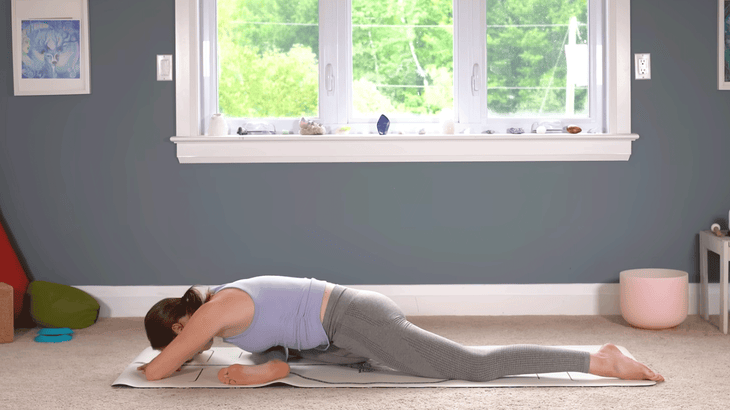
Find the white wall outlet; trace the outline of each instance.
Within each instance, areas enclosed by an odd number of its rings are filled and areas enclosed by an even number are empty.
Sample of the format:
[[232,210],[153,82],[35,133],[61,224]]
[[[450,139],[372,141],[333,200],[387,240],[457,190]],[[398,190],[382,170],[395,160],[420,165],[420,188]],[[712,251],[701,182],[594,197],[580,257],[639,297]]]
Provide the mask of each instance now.
[[172,55],[157,55],[157,81],[173,81],[173,76]]
[[651,71],[650,54],[645,53],[643,54],[635,54],[635,79],[651,79]]

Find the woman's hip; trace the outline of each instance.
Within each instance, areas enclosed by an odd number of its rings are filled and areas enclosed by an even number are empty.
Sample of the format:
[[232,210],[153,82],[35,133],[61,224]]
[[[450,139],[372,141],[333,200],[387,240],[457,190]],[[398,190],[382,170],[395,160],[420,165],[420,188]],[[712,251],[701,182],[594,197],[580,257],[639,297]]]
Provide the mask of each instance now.
[[342,326],[351,327],[375,328],[386,327],[404,320],[405,315],[401,308],[388,297],[377,292],[354,289],[336,285],[331,294],[323,322],[324,329],[330,341],[334,341],[337,332]]

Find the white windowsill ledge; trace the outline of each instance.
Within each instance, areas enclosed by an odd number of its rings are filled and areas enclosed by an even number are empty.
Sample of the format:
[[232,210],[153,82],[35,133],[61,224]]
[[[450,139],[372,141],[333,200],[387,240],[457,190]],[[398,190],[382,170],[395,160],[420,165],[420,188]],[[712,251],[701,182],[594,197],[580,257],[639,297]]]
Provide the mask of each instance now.
[[219,137],[198,136],[194,137],[172,137],[171,141],[177,145],[177,156],[180,163],[327,163],[350,162],[500,162],[539,161],[627,161],[631,154],[632,142],[640,137],[636,134],[508,134],[476,135],[456,134],[452,135],[323,135],[312,136],[292,135],[241,136],[235,135]]

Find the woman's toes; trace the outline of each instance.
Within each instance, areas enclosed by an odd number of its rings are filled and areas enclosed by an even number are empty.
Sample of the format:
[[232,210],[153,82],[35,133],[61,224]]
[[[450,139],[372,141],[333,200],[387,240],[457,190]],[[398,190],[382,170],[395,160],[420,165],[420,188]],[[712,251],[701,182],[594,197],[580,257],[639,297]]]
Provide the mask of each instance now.
[[218,373],[218,378],[222,383],[227,384],[229,383],[228,374],[228,369],[226,368],[222,368]]
[[655,373],[657,372],[650,371],[651,373],[651,377],[649,377],[649,381],[650,380],[661,382],[665,381],[664,377],[659,374]]

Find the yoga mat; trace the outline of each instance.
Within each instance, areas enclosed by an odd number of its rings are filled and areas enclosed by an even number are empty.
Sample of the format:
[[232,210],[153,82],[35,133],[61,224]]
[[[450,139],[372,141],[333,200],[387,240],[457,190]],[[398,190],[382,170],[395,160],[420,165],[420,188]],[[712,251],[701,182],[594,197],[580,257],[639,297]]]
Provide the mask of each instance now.
[[[215,347],[200,354],[192,361],[184,365],[181,371],[168,378],[157,381],[147,381],[142,372],[138,371],[137,367],[152,360],[160,353],[148,347],[125,369],[112,385],[116,387],[151,388],[241,388],[260,387],[281,383],[296,387],[451,387],[595,387],[618,386],[647,386],[656,385],[655,381],[641,380],[637,381],[603,377],[577,372],[566,372],[509,376],[487,382],[476,382],[435,379],[411,376],[373,363],[350,365],[335,365],[305,360],[289,361],[291,372],[287,377],[261,385],[238,386],[222,384],[217,378],[218,370],[233,364],[252,365],[251,354],[236,347]],[[601,346],[560,346],[566,348],[597,353]],[[620,350],[629,357],[634,358],[625,348],[619,346]],[[483,346],[483,348],[496,348],[500,346]]]

